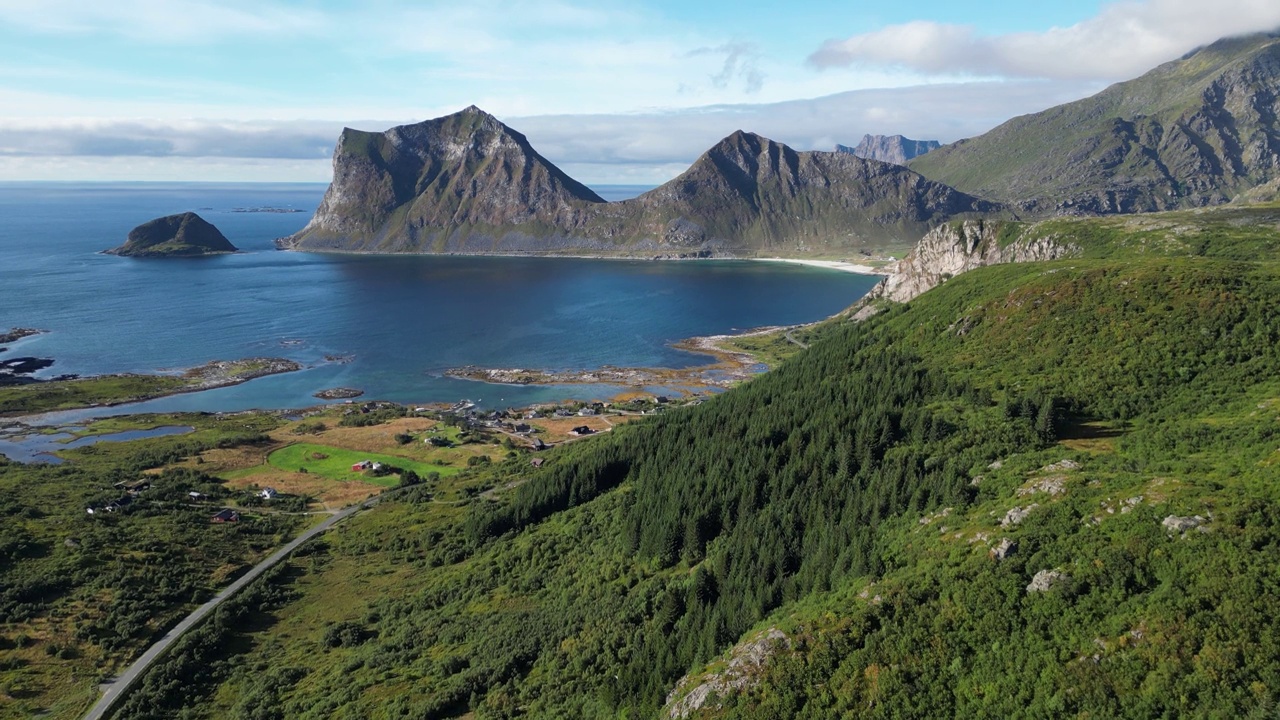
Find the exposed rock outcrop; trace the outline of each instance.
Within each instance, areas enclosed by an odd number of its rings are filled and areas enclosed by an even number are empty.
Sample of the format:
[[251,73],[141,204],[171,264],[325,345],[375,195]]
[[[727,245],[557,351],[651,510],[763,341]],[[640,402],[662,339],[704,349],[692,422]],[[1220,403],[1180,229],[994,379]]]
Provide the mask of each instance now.
[[902,165],[915,158],[941,147],[940,142],[933,140],[912,140],[899,135],[888,136],[866,134],[856,147],[836,145],[837,152],[847,153],[865,159]]
[[1058,570],[1040,570],[1032,579],[1025,589],[1027,594],[1050,591],[1053,587],[1071,580],[1070,576]]
[[344,129],[334,154],[334,179],[313,219],[300,233],[276,241],[282,249],[474,254],[573,253],[643,257],[748,257],[763,253],[831,251],[917,237],[946,220],[998,212],[999,207],[923,178],[906,168],[831,152],[801,152],[753,133],[735,132],[714,146],[674,180],[630,200],[607,203],[538,154],[524,136],[474,106],[453,115],[377,133]]
[[1184,533],[1190,530],[1201,528],[1207,520],[1203,517],[1199,515],[1193,516],[1177,516],[1171,515],[1166,517],[1162,521],[1162,525],[1170,534],[1179,533]]
[[1024,232],[1024,225],[987,220],[974,220],[945,224],[928,233],[906,257],[890,266],[887,277],[868,294],[869,299],[881,298],[899,302],[907,302],[952,277],[979,267],[1007,263],[1046,261],[1079,255],[1083,251],[1076,245]]
[[1017,552],[1018,544],[1014,541],[1008,538],[1002,538],[989,552],[990,557],[998,561],[1003,561]]
[[1000,525],[1005,528],[1016,526],[1025,520],[1038,505],[1034,503],[1024,507],[1015,507],[1008,510],[1001,520]]
[[123,245],[104,252],[111,255],[140,257],[187,257],[238,252],[237,248],[214,226],[192,211],[155,219],[136,227],[128,234],[127,240]]
[[666,698],[666,717],[674,719],[685,718],[693,714],[717,697],[741,691],[757,683],[766,664],[775,652],[783,648],[791,648],[791,643],[786,634],[777,629],[771,629],[751,640],[738,644],[731,650],[728,662],[721,670],[694,681],[687,675]]

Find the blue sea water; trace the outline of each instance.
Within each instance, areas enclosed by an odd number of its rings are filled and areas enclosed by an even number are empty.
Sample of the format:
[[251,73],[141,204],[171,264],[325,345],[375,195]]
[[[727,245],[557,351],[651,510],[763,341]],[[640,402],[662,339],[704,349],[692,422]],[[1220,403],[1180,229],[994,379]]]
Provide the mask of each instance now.
[[[443,370],[462,365],[564,369],[616,366],[685,367],[707,360],[668,346],[685,337],[821,319],[851,304],[873,286],[876,278],[792,265],[738,261],[667,262],[536,258],[379,256],[280,252],[271,241],[304,227],[325,190],[321,184],[150,184],[0,183],[0,327],[37,327],[50,332],[14,344],[3,357],[35,355],[57,360],[43,375],[157,371],[251,356],[289,357],[308,365],[305,371],[255,380],[238,386],[165,398],[123,409],[142,411],[207,410],[302,407],[319,403],[311,394],[336,385],[361,388],[369,398],[422,403],[470,398],[490,407],[613,395],[617,387],[503,387],[441,377]],[[189,210],[200,212],[242,250],[241,254],[195,259],[130,259],[99,254],[121,243],[131,228],[154,217]],[[644,188],[603,188],[600,193],[610,200],[630,196]],[[237,208],[301,209],[298,213],[235,212]],[[347,363],[325,361],[325,356],[351,356]]]

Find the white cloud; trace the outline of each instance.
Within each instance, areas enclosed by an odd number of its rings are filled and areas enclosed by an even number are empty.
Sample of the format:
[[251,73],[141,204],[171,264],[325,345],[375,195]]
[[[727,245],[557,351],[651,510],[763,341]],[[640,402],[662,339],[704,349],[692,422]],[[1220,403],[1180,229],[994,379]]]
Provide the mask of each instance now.
[[890,26],[842,40],[830,40],[809,57],[810,63],[819,67],[894,66],[942,76],[962,75],[1072,79],[1126,79],[1222,37],[1280,29],[1280,4],[1274,0],[1216,0],[1211,7],[1202,0],[1142,0],[1108,3],[1097,16],[1065,28],[991,36],[981,34],[975,27],[922,21]]

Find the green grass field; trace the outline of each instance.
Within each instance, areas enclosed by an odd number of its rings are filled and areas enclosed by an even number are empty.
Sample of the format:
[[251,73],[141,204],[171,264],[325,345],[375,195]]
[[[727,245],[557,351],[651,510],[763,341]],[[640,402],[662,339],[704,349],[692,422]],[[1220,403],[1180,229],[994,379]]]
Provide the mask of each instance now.
[[[432,472],[445,476],[457,474],[460,468],[432,464],[391,455],[363,452],[310,443],[298,443],[278,450],[270,454],[268,461],[271,466],[285,471],[298,471],[303,468],[309,473],[340,481],[359,479],[379,485],[391,487],[398,483],[398,478],[391,476],[377,478],[350,470],[353,465],[365,460],[375,461],[413,471],[423,477]],[[327,456],[320,459],[317,455]]]

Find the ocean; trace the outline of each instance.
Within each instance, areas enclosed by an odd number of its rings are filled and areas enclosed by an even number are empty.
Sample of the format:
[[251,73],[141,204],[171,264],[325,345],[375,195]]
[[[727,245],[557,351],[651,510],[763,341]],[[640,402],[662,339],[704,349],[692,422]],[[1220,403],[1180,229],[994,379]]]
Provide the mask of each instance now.
[[[365,398],[411,403],[449,402],[468,397],[483,407],[517,406],[563,399],[600,399],[621,389],[604,386],[545,387],[493,385],[443,377],[444,369],[466,365],[552,369],[590,369],[604,365],[678,368],[706,363],[705,357],[673,349],[669,344],[682,338],[822,319],[855,302],[878,278],[785,264],[742,261],[671,262],[535,258],[342,255],[275,251],[272,240],[303,228],[324,192],[324,184],[0,183],[0,327],[36,327],[50,332],[16,343],[1,357],[38,356],[56,360],[42,375],[147,372],[185,368],[216,360],[259,356],[288,357],[308,366],[304,371],[258,379],[234,387],[164,398],[115,410],[138,411],[277,409],[318,405],[313,392],[344,385],[365,390]],[[131,228],[152,218],[188,210],[199,212],[244,252],[234,255],[188,259],[132,259],[99,254],[122,243]],[[644,188],[599,188],[608,200],[632,196]]]

